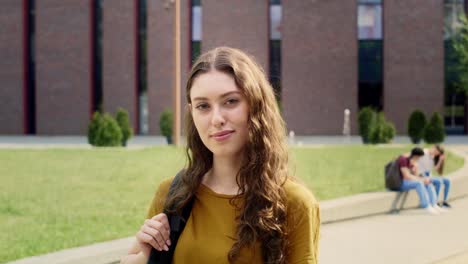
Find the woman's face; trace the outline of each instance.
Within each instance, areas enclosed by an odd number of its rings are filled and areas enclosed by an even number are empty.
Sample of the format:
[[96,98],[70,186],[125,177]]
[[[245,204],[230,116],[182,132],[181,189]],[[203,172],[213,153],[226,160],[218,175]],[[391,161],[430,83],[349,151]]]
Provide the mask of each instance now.
[[214,156],[232,156],[240,154],[246,144],[248,137],[248,105],[245,97],[231,76],[222,72],[215,70],[202,74],[195,78],[190,91],[191,104],[189,105],[195,126],[202,141],[207,148],[212,152]]

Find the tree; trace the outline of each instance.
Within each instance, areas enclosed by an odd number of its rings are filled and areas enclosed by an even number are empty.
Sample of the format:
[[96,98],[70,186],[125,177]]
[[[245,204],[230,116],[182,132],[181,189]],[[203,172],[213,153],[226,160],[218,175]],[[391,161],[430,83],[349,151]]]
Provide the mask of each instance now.
[[[466,16],[462,15],[459,19],[462,26],[460,27],[458,31],[452,39],[453,57],[450,59],[453,60],[453,65],[449,67],[447,74],[453,76],[453,86],[451,89],[453,94],[460,93],[465,94],[465,125],[468,121],[467,119],[468,117],[468,95],[468,30],[468,22]],[[466,131],[466,125],[465,128]]]

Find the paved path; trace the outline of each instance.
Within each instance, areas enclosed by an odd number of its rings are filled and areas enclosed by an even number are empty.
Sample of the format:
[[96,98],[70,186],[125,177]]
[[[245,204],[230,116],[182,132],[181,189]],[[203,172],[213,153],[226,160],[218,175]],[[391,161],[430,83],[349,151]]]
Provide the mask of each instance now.
[[[12,136],[0,135],[0,148],[58,148],[88,148],[92,147],[87,143],[87,138],[84,136]],[[298,145],[334,145],[338,144],[353,145],[358,145],[362,144],[361,138],[358,136],[347,137],[339,136],[297,136],[292,140],[288,138],[288,142]],[[160,136],[136,136],[129,139],[128,146],[131,148],[138,148],[159,145],[166,145],[166,141],[164,137]],[[450,145],[468,145],[468,136],[448,136],[443,144]],[[393,144],[410,144],[409,138],[406,136],[398,136],[393,140]]]
[[452,202],[453,208],[449,211],[440,215],[428,215],[423,209],[405,210],[398,215],[382,215],[326,225],[322,227],[320,246],[320,263],[324,264],[333,263],[430,263],[468,263],[468,197]]

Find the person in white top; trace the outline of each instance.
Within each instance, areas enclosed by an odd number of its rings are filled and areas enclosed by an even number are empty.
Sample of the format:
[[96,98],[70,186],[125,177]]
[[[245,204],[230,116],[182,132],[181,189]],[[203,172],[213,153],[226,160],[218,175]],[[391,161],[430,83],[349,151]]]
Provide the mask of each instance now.
[[[435,145],[427,150],[427,148],[423,149],[425,155],[420,158],[417,163],[418,170],[421,176],[426,177],[430,177],[431,181],[435,188],[436,193],[436,197],[439,197],[440,190],[442,183],[444,186],[444,192],[443,199],[439,206],[449,208],[451,207],[447,200],[451,184],[449,179],[447,177],[443,177],[443,172],[445,159],[444,148],[440,145]],[[431,172],[435,170],[439,175],[438,177],[434,177]]]

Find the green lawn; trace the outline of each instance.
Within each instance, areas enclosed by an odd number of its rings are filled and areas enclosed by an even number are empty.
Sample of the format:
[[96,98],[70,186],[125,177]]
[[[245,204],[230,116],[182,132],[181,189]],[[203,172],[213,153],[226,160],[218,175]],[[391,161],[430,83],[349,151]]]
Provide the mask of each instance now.
[[[149,149],[134,150],[118,149],[87,149],[23,150],[0,149],[0,263],[28,256],[42,254],[66,248],[119,238],[133,235],[139,228],[146,214],[147,207],[159,182],[164,178],[172,176],[185,164],[184,150],[171,147],[158,147]],[[299,176],[314,192],[319,199],[327,199],[375,190],[383,190],[383,167],[386,161],[409,148],[396,148],[365,146],[331,146],[320,148],[294,148],[291,152],[291,167],[294,174]],[[453,171],[463,165],[463,159],[449,154],[447,167],[447,171]]]
[[[291,168],[296,175],[303,180],[320,200],[330,199],[360,193],[381,190],[385,190],[384,183],[384,165],[393,158],[404,152],[409,152],[411,146],[404,148],[365,146],[354,146],[350,147],[336,146],[331,146],[322,148],[297,148],[292,151],[291,155],[293,160]],[[455,156],[449,152],[445,169],[447,174],[463,166],[464,161],[462,157]]]

